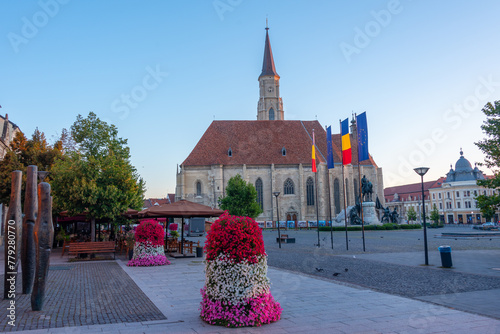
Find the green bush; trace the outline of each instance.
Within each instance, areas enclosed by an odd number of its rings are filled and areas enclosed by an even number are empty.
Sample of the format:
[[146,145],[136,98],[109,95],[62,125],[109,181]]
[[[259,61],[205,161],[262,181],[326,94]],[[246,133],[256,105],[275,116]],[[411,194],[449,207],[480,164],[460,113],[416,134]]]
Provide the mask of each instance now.
[[[405,224],[399,225],[397,224],[387,223],[382,225],[365,225],[364,230],[384,230],[407,229],[419,229],[423,227],[419,224]],[[357,225],[355,226],[348,226],[347,231],[361,231],[363,226]],[[335,226],[332,231],[345,231],[345,226]],[[319,227],[320,231],[328,232],[331,230],[330,227]]]

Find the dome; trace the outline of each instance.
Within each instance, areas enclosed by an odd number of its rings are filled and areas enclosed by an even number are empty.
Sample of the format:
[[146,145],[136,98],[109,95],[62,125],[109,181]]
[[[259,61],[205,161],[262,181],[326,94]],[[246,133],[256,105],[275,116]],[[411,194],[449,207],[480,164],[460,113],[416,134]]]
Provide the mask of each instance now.
[[460,153],[460,157],[457,161],[455,165],[455,171],[452,167],[447,174],[446,182],[467,181],[484,179],[484,175],[477,167],[473,169],[470,163],[463,155],[463,152],[461,148]]
[[460,154],[461,155],[460,157],[457,161],[455,165],[455,173],[464,172],[471,172],[473,171],[472,167],[470,163],[467,159],[465,159],[463,155],[463,151],[461,149]]

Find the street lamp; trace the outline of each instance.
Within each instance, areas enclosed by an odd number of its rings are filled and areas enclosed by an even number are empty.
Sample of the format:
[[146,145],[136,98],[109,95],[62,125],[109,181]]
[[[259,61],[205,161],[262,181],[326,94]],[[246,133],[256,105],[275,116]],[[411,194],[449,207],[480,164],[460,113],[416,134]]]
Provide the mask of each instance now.
[[414,170],[417,174],[421,176],[422,194],[422,213],[423,217],[424,235],[424,240],[425,260],[425,265],[428,265],[428,253],[427,240],[426,225],[425,204],[423,176],[426,174],[429,169],[428,167],[419,167],[414,169]]
[[280,194],[279,190],[272,193],[276,198],[276,202],[277,218],[278,232],[278,236],[279,248],[281,248],[281,244],[280,227],[279,214],[278,197]]

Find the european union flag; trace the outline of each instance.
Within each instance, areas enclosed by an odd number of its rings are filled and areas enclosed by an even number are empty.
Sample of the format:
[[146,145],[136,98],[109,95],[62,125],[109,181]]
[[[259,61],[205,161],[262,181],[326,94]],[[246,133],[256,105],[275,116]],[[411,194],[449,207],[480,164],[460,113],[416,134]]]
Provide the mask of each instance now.
[[368,131],[367,124],[366,111],[361,114],[356,116],[357,129],[358,149],[358,160],[363,161],[369,159],[368,142]]
[[332,143],[331,126],[328,126],[327,129],[327,163],[328,169],[334,168],[333,149]]

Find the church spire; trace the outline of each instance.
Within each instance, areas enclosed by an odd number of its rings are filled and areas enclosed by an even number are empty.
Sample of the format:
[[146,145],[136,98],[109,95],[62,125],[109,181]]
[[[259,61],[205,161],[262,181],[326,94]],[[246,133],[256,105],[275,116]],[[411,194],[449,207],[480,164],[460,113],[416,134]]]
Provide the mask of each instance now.
[[279,78],[279,76],[276,71],[273,56],[271,47],[269,37],[268,31],[269,29],[267,25],[267,18],[266,21],[266,34],[265,47],[263,61],[262,71],[260,75],[261,76],[269,75],[276,76]]
[[259,83],[259,97],[257,119],[260,120],[284,120],[283,103],[279,91],[279,83],[280,77],[277,73],[275,68],[274,61],[269,38],[267,20],[266,18],[266,36],[262,71],[258,79]]

